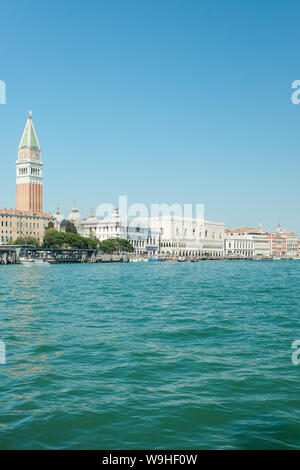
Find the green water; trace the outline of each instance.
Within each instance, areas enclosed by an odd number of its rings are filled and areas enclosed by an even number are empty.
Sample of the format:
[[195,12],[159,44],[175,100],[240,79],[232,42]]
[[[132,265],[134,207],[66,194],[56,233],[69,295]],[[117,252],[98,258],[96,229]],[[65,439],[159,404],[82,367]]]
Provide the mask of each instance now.
[[299,295],[300,261],[248,262],[209,262],[195,263],[144,263],[89,265],[19,266],[0,266],[0,339],[6,342],[8,363],[0,366],[0,449],[136,449],[140,448],[169,449],[183,448],[212,449],[292,449],[300,447],[300,366],[292,366],[292,342],[300,337],[300,300]]

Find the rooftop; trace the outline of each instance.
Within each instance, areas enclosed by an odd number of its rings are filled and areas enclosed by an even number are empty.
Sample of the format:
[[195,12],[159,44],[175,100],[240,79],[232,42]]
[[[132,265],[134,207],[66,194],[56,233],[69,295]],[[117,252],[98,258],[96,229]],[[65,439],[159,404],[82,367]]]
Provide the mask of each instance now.
[[0,216],[6,215],[13,216],[34,217],[49,218],[53,218],[53,216],[49,213],[42,213],[30,211],[22,211],[14,209],[9,209],[3,208],[5,209],[0,209]]

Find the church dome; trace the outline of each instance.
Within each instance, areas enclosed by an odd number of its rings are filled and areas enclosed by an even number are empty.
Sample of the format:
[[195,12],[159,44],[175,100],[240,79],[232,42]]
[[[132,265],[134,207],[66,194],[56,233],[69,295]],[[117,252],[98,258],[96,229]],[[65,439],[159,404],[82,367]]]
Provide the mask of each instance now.
[[67,220],[73,223],[76,227],[80,225],[82,221],[82,217],[77,208],[76,203],[75,204],[72,210],[72,211],[68,217],[68,219]]

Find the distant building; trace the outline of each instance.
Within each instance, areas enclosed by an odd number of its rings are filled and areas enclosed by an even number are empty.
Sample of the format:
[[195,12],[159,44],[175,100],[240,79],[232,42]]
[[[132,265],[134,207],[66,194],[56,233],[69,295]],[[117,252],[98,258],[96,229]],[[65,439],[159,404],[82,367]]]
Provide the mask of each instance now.
[[224,257],[224,236],[225,224],[216,222],[205,221],[200,219],[168,215],[155,218],[149,218],[149,227],[159,235],[159,249],[160,253],[170,256],[182,256],[197,257],[201,256]]
[[252,258],[255,253],[255,243],[252,235],[242,229],[225,229],[225,239],[224,244],[226,257],[231,258]]
[[68,217],[67,220],[73,223],[77,229],[80,227],[82,221],[82,217],[77,207],[76,202],[75,202],[71,212]]
[[54,225],[55,229],[59,231],[61,230],[61,226],[64,220],[64,216],[61,213],[59,205],[58,204],[56,212],[53,217],[54,217]]
[[277,237],[281,237],[284,241],[285,247],[285,252],[284,257],[289,258],[293,258],[297,257],[298,253],[298,238],[296,234],[292,232],[287,232],[282,228],[280,224],[279,224],[277,228],[277,230],[274,235],[276,234]]
[[257,230],[251,227],[238,229],[226,230],[225,235],[225,252],[228,257],[233,256],[249,257],[253,256],[262,257],[268,257],[270,256],[282,258],[296,258],[298,251],[297,236],[292,232],[285,232],[279,224],[276,232],[264,233],[260,224]]
[[240,229],[241,234],[246,234],[252,238],[254,242],[254,255],[260,257],[269,257],[271,253],[271,249],[270,242],[269,238],[267,234],[263,232],[261,224],[260,224],[257,230],[253,228],[249,227],[248,228]]
[[[262,231],[262,227],[260,224],[257,230],[255,228],[249,227],[237,229],[231,229],[227,230],[226,234],[225,249],[226,252],[230,251],[232,255],[236,254],[246,252],[248,253],[242,256],[248,257],[255,256],[262,257],[266,257],[270,256],[271,249],[270,248],[270,241],[268,236]],[[249,243],[252,239],[253,243]],[[232,242],[229,240],[232,239]]]
[[0,244],[4,244],[15,241],[19,237],[31,236],[42,242],[45,229],[50,221],[54,220],[51,214],[43,213],[43,164],[41,160],[41,151],[32,120],[30,111],[18,150],[18,159],[16,163],[16,210],[10,209],[0,209]]
[[127,239],[134,247],[137,253],[144,253],[155,254],[158,249],[158,237],[148,227],[144,227],[142,221],[135,223],[138,219],[128,219],[126,222],[122,219],[118,209],[115,209],[110,216],[102,218],[96,218],[92,211],[87,219],[83,219],[77,233],[83,236],[90,237],[95,237],[101,241],[114,238],[120,238]]
[[297,256],[298,252],[298,243],[297,245],[298,239],[295,233],[291,232],[287,233],[282,234],[286,237],[287,243],[287,257],[291,258],[295,258]]
[[281,257],[279,258],[286,256],[287,248],[287,242],[285,237],[281,234],[277,232],[272,232],[274,233],[269,233],[267,234],[270,240],[270,245],[271,255],[277,257]]
[[41,217],[39,214],[35,214],[31,211],[19,211],[11,209],[0,209],[0,244],[3,245],[14,241],[20,237],[28,237],[30,236],[36,238],[41,244],[43,240],[45,228],[52,219],[52,215],[43,214]]
[[96,218],[93,213],[86,219],[82,221],[79,229],[79,233],[84,236],[96,236],[100,241],[110,238],[123,238],[129,240],[138,253],[160,254],[168,256],[200,256],[205,255],[217,257],[223,257],[224,253],[224,224],[222,223],[203,221],[193,218],[189,218],[173,216],[168,216],[146,219],[138,218],[123,220],[118,209],[115,209],[111,216],[100,219]]

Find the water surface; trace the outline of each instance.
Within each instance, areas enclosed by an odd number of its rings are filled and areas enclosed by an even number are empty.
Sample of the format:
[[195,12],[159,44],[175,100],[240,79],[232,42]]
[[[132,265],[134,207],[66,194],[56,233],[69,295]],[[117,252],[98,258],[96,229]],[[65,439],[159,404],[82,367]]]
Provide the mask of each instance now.
[[178,448],[217,449],[295,449],[300,447],[300,364],[297,368],[291,363],[292,342],[300,337],[300,301],[299,297],[300,261],[236,262],[209,261],[197,263],[151,263],[33,266],[0,266],[0,339],[5,341],[7,349],[7,365],[0,365],[0,449],[174,449]]

